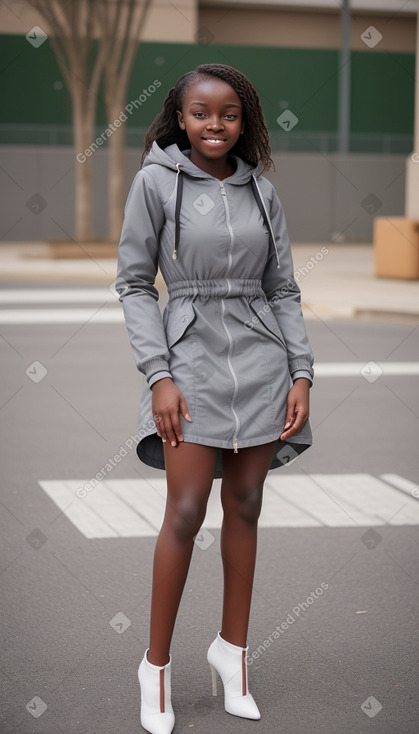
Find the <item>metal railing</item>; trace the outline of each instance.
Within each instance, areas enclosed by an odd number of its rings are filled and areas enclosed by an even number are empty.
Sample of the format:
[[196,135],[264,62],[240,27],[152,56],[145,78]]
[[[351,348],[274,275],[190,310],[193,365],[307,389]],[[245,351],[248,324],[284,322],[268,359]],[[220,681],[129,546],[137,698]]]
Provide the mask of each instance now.
[[[0,124],[0,145],[28,145],[73,146],[73,125],[25,124]],[[278,129],[270,129],[270,145],[274,152],[338,152],[339,133],[335,131],[305,131],[294,129],[288,132]],[[375,133],[351,133],[349,140],[351,153],[409,154],[413,149],[413,134],[397,134],[381,132]],[[126,129],[126,146],[142,149],[146,127],[128,127]],[[107,126],[96,126],[92,142],[104,132]],[[99,148],[106,149],[106,141]]]

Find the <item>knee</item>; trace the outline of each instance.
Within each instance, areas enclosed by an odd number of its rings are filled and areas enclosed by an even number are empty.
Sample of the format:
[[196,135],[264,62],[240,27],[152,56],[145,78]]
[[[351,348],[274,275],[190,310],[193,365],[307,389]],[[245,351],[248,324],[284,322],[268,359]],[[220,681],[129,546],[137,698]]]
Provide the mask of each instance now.
[[192,497],[188,497],[183,500],[172,507],[171,518],[171,523],[173,531],[177,540],[181,542],[192,539],[198,532],[204,520],[206,512],[206,504],[198,501]]
[[262,493],[257,487],[248,492],[244,498],[239,504],[238,509],[238,513],[241,519],[249,524],[253,524],[257,523],[261,512],[262,504]]
[[[254,524],[258,522],[262,507],[262,490],[258,483],[250,484],[246,483],[246,486],[242,486],[239,496],[236,497],[234,504],[234,515],[249,524]],[[231,510],[231,503],[228,503],[228,507],[225,507],[228,515]]]

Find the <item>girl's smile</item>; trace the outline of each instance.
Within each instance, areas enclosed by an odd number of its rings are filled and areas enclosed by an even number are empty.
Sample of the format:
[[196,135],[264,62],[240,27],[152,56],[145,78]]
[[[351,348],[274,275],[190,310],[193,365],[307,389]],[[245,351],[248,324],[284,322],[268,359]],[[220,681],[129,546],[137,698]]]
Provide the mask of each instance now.
[[202,78],[191,85],[184,95],[182,106],[182,110],[177,111],[179,126],[186,131],[191,147],[191,161],[204,171],[219,178],[224,178],[232,174],[232,169],[227,160],[228,153],[234,146],[244,130],[243,109],[240,99],[235,91],[228,83],[216,78]]

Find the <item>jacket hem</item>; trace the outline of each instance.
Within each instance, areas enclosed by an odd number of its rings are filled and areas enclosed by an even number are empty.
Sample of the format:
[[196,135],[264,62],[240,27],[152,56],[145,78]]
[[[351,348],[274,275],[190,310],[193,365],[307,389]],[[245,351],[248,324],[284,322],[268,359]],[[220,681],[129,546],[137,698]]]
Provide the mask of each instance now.
[[[232,439],[228,440],[211,439],[182,432],[185,442],[192,443],[196,443],[224,449],[233,449],[233,444]],[[271,442],[275,440],[280,441],[280,434],[282,433],[282,429],[274,433],[253,439],[248,439],[242,442],[241,442],[239,436],[237,446],[238,450]],[[298,440],[298,435],[297,435],[291,439],[293,440],[281,441],[283,444],[292,443],[309,443],[306,438]]]
[[[279,468],[287,464],[288,453],[284,453],[284,461],[280,457],[280,453],[283,448],[289,446],[293,447],[297,455],[299,455],[312,446],[312,438],[308,437],[304,438],[298,435],[287,441],[283,441],[278,438],[278,431],[273,434],[252,440],[246,441],[246,446],[238,446],[240,454],[240,448],[245,448],[249,446],[262,444],[275,440],[277,441],[269,469],[269,471]],[[163,447],[161,438],[154,432],[142,438],[137,445],[136,452],[138,457],[141,462],[156,469],[165,471],[165,467]],[[232,448],[232,442],[221,442],[226,444],[226,446],[220,446],[220,440],[209,439],[184,434],[184,441],[188,443],[195,443],[213,446],[218,449],[213,479],[223,478],[222,463],[222,448]]]

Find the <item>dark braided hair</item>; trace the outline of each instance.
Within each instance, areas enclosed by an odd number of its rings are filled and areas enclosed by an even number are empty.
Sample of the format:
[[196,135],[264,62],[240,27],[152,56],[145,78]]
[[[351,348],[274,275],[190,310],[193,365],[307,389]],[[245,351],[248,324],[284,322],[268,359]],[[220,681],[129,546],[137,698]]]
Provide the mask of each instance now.
[[214,63],[198,65],[196,69],[181,76],[170,90],[164,102],[161,112],[157,115],[147,131],[144,139],[145,147],[141,160],[142,164],[154,141],[162,148],[172,144],[177,144],[181,150],[189,148],[190,144],[186,132],[179,127],[177,115],[177,110],[181,110],[183,98],[188,88],[201,77],[216,77],[226,82],[234,89],[243,105],[243,119],[245,123],[244,132],[230,151],[251,165],[256,166],[259,160],[264,164],[264,170],[268,170],[273,164],[269,142],[269,134],[264,118],[258,95],[254,87],[244,74],[233,67],[227,65]]

